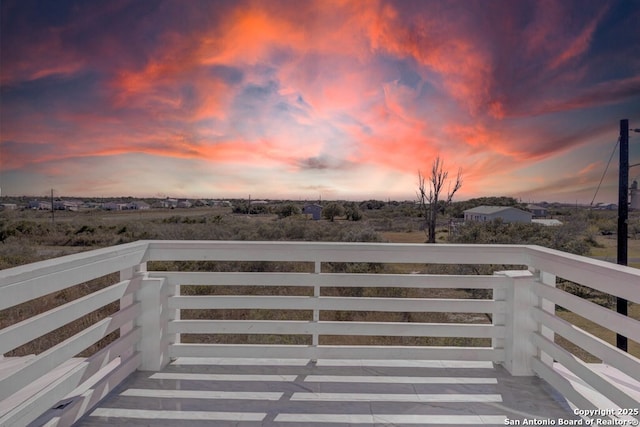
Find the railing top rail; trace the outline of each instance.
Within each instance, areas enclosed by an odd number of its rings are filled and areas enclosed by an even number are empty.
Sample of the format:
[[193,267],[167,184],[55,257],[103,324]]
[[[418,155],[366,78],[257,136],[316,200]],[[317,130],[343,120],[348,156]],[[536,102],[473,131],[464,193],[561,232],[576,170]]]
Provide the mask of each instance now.
[[526,260],[522,245],[494,245],[446,244],[376,243],[340,242],[244,241],[149,241],[149,249],[146,260],[209,260],[232,261],[290,261],[357,262],[416,263],[461,264],[495,264],[526,265]]
[[115,272],[138,265],[143,261],[149,243],[142,241],[94,250],[65,256],[24,265],[0,271],[0,293],[2,297],[0,301],[0,310],[94,279]]
[[2,270],[0,270],[0,289],[5,285],[20,280],[26,280],[38,276],[43,276],[98,261],[127,254],[132,256],[132,265],[142,262],[142,258],[147,249],[148,245],[148,241],[136,241],[136,242],[106,247],[44,260]]
[[115,246],[33,263],[0,271],[0,291],[3,295],[0,309],[113,272],[128,268],[147,261],[179,260],[225,261],[346,262],[409,263],[441,264],[483,264],[520,265],[554,274],[560,277],[636,302],[640,302],[640,270],[590,258],[533,245],[437,244],[335,242],[249,241],[202,241],[146,240]]
[[600,260],[568,253],[535,245],[526,246],[527,260],[526,264],[530,267],[550,273],[560,277],[600,291],[618,296],[634,302],[640,303],[640,270],[632,267],[623,266]]

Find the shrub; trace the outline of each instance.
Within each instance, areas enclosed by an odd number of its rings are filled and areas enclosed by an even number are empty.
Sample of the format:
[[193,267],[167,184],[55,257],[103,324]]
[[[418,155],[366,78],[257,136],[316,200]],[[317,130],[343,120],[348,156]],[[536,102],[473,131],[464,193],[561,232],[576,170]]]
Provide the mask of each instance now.
[[334,202],[335,203],[330,203],[322,209],[322,216],[332,222],[334,221],[335,217],[340,216],[344,214],[344,210],[342,206],[342,205],[339,204]]

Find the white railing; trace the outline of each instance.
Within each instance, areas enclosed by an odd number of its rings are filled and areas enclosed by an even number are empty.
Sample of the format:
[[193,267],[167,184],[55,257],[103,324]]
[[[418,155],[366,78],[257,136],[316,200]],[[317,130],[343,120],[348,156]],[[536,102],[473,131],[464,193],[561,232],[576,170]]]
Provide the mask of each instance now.
[[[640,270],[533,246],[495,245],[432,245],[349,243],[188,241],[140,241],[0,271],[0,311],[50,294],[113,273],[120,275],[115,284],[0,330],[0,354],[4,354],[117,300],[121,309],[39,354],[28,357],[0,359],[0,425],[27,425],[56,404],[64,408],[57,425],[70,424],[92,408],[105,394],[135,370],[160,370],[175,357],[231,357],[290,358],[481,360],[501,363],[513,375],[539,375],[580,409],[638,408],[639,360],[556,315],[556,304],[640,343],[640,322],[556,288],[558,277],[640,304]],[[512,268],[491,275],[331,273],[328,263],[379,263],[392,266],[386,271],[405,271],[400,264],[498,265]],[[490,323],[446,323],[328,320],[328,312],[445,313],[486,313]],[[155,261],[270,262],[297,263],[295,269],[306,272],[256,271],[223,271],[154,271]],[[292,320],[186,319],[185,310],[250,310],[264,309],[271,313],[298,310],[304,313]],[[418,297],[356,296],[330,296],[329,288],[411,288]],[[271,344],[190,343],[183,334],[203,334],[207,337],[268,335]],[[374,337],[419,337],[409,345],[327,344],[326,340],[339,335],[353,341]],[[429,297],[429,289],[489,289],[491,296],[485,299],[446,299]],[[602,360],[603,364],[587,364],[554,342],[555,333]],[[248,287],[278,286],[278,295],[209,294],[208,290]],[[481,338],[484,346],[420,345],[423,337],[444,337],[466,341]],[[119,337],[86,359],[76,355],[117,330]],[[598,367],[610,366],[627,381],[619,382]],[[198,285],[207,295],[184,294],[185,286]],[[301,336],[304,344],[289,344],[291,336]],[[285,291],[295,286],[295,294]]]

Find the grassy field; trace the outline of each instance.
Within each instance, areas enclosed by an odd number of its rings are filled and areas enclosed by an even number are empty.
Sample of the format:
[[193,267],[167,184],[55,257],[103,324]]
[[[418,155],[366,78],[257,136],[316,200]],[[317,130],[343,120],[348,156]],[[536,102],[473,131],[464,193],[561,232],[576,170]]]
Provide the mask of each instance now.
[[[601,247],[592,247],[590,255],[594,257],[615,263],[617,258],[617,240],[616,236],[612,235],[610,236],[598,236],[596,239],[600,246]],[[640,239],[628,239],[627,243],[628,247],[628,265],[636,268],[640,268]]]
[[[424,231],[418,230],[414,230],[410,231],[403,232],[391,231],[384,231],[380,233],[384,240],[393,243],[425,243],[427,240],[427,238]],[[448,239],[448,232],[445,230],[437,230],[436,237],[437,242],[445,243]]]
[[[582,329],[615,346],[616,344],[616,333],[572,312],[557,310],[557,315],[568,322]],[[587,362],[599,362],[599,359],[573,344],[560,336],[556,335],[555,341],[574,354]],[[632,340],[628,340],[628,352],[636,357],[640,358],[640,344]],[[628,316],[640,321],[640,304],[630,304]]]

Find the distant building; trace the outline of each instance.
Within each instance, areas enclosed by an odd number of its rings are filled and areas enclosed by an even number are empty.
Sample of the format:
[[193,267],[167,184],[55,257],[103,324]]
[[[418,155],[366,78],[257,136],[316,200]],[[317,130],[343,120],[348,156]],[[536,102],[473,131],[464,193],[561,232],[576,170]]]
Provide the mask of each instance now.
[[70,200],[58,200],[54,201],[54,208],[55,210],[59,210],[78,211],[80,207],[83,203],[82,201]]
[[532,204],[528,204],[530,205],[527,205],[527,209],[532,213],[534,218],[542,218],[547,217],[548,213],[547,209],[541,206],[536,205]]
[[501,206],[481,206],[470,209],[464,211],[464,217],[465,221],[488,222],[499,219],[506,223],[530,223],[532,219],[533,214],[513,207]]
[[134,201],[127,204],[127,209],[132,210],[146,210],[150,209],[150,205],[147,203],[143,201]]
[[598,210],[616,210],[618,209],[618,205],[613,203],[606,204],[602,203],[598,203],[595,209]]
[[323,207],[321,205],[317,204],[309,204],[304,206],[302,212],[306,215],[310,215],[313,220],[320,220]]
[[177,207],[180,208],[189,208],[193,205],[192,204],[189,200],[185,199],[179,199],[177,202]]
[[167,198],[165,199],[160,201],[159,203],[159,207],[164,208],[176,208],[178,204],[178,200],[177,199]]
[[33,201],[29,201],[28,206],[29,209],[44,210],[51,210],[52,206],[50,202],[41,201],[37,200],[31,200]]
[[4,203],[0,205],[0,209],[3,210],[17,210],[17,204],[11,203]]
[[230,201],[226,200],[211,200],[209,204],[211,206],[229,207],[233,207],[232,203]]
[[114,211],[126,210],[128,208],[128,204],[127,203],[109,202],[108,202],[103,204],[102,208],[105,210]]
[[564,224],[560,221],[556,219],[532,219],[532,223],[535,223],[540,224],[546,226],[559,226]]

